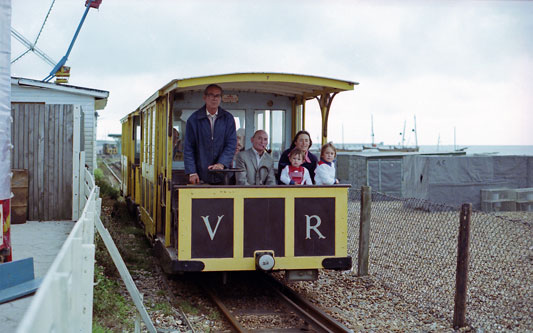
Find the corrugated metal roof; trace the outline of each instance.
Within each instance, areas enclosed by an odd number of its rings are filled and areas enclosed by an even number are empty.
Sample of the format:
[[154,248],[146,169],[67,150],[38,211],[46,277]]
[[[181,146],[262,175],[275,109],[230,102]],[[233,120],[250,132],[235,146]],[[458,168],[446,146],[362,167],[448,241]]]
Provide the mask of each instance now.
[[77,94],[92,96],[98,99],[107,99],[109,95],[108,91],[69,85],[51,83],[47,82],[43,82],[38,80],[16,77],[11,77],[11,84],[14,84],[22,86],[29,86],[61,91]]

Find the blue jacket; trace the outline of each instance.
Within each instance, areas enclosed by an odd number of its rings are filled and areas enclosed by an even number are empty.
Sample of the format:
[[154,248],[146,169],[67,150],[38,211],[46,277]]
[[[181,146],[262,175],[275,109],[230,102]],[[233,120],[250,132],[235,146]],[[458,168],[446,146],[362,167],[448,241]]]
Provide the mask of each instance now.
[[235,153],[236,145],[236,130],[234,118],[230,113],[220,107],[218,109],[218,114],[214,126],[213,136],[212,137],[210,121],[207,117],[206,112],[206,106],[204,106],[192,114],[187,120],[184,147],[184,158],[185,174],[197,173],[202,181],[209,183],[216,183],[222,181],[223,176],[208,173],[208,166],[218,163],[223,164],[226,168],[230,167]]

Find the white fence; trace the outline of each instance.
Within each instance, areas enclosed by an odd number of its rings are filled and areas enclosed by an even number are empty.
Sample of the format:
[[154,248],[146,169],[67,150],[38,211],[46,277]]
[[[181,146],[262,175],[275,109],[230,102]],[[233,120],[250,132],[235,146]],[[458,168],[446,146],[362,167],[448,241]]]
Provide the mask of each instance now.
[[[156,330],[142,302],[142,298],[136,286],[109,233],[100,220],[101,202],[99,195],[99,188],[95,185],[94,176],[84,167],[79,176],[79,197],[74,197],[75,201],[79,199],[79,207],[84,207],[81,215],[51,266],[18,328],[16,333],[51,332],[92,332],[93,282],[95,258],[94,231],[96,227],[121,276],[132,299],[148,331],[154,333]],[[140,331],[140,323],[136,323],[136,332]],[[79,160],[84,161],[83,152]]]
[[93,284],[95,250],[94,239],[95,221],[99,219],[101,208],[101,200],[99,196],[99,189],[95,184],[93,176],[83,167],[79,182],[82,195],[81,202],[85,205],[81,215],[51,266],[18,328],[17,332],[91,332],[92,328]]

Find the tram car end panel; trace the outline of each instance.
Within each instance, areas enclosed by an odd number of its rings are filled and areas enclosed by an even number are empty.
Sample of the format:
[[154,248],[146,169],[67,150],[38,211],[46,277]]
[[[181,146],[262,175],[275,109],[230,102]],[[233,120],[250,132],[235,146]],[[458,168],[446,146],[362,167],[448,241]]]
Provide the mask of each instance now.
[[177,237],[174,244],[165,244],[164,239],[155,242],[157,253],[161,256],[166,272],[173,273],[188,271],[239,271],[252,270],[275,271],[283,270],[292,272],[286,278],[296,280],[316,279],[318,269],[350,270],[352,266],[352,258],[347,255],[347,186],[333,186],[271,186],[267,187],[175,186],[172,206],[177,205]]

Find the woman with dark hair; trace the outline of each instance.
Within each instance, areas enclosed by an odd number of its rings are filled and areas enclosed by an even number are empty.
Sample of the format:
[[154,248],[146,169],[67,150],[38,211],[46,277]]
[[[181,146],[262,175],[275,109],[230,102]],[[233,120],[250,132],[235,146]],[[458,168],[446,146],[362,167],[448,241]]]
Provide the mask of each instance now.
[[281,171],[288,165],[290,165],[289,156],[290,151],[296,147],[297,148],[305,152],[305,159],[303,165],[309,172],[314,184],[315,169],[317,165],[318,158],[308,150],[312,147],[312,142],[310,134],[306,130],[302,130],[296,133],[289,149],[285,150],[282,154],[279,161],[277,178],[278,184],[280,181]]

